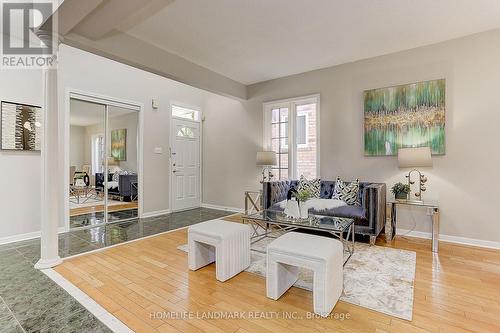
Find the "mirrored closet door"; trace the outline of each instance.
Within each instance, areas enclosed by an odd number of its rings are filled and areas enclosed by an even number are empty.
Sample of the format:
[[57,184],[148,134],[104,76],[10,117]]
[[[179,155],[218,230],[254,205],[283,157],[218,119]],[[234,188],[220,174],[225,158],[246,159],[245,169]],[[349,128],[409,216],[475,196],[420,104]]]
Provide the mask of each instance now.
[[70,98],[69,135],[69,229],[84,228],[137,218],[138,212],[139,187],[138,180],[138,132],[139,114],[138,110],[76,98]]
[[126,220],[138,217],[138,119],[138,112],[128,109],[112,106],[108,106],[108,112],[107,141],[108,171],[108,181],[107,222],[113,222]]

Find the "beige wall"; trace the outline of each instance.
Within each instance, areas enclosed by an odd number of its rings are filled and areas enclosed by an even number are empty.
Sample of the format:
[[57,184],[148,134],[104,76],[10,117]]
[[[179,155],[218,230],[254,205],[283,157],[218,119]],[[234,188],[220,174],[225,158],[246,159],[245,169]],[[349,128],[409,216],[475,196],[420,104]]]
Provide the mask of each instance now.
[[[138,158],[138,149],[137,145],[138,141],[138,133],[137,129],[139,120],[139,112],[134,112],[118,116],[114,116],[109,118],[109,130],[110,132],[108,137],[111,138],[111,131],[116,130],[123,129],[127,129],[126,146],[126,161],[119,161],[119,166],[124,170],[137,172],[138,170],[137,166]],[[111,156],[111,141],[108,147],[109,149],[108,155]],[[119,110],[115,109],[110,112],[120,112]]]
[[[205,141],[204,202],[222,205],[243,207],[242,193],[247,185],[257,187],[258,168],[254,167],[254,155],[262,141],[262,102],[317,93],[321,95],[320,157],[322,179],[334,179],[337,175],[347,179],[359,178],[363,180],[386,182],[389,188],[395,182],[404,180],[404,171],[398,169],[396,157],[363,157],[363,123],[362,92],[367,89],[440,78],[445,78],[447,87],[446,155],[433,157],[434,167],[424,170],[429,179],[425,198],[439,200],[442,212],[440,234],[449,236],[469,238],[500,243],[499,220],[495,213],[499,199],[496,194],[500,184],[497,174],[500,163],[498,125],[500,121],[500,30],[497,30],[435,45],[292,76],[249,86],[249,101],[232,105],[214,102],[206,105],[207,122],[204,128],[206,135],[216,135]],[[417,231],[429,231],[429,219],[422,210],[401,211],[400,228],[411,229],[415,220]],[[215,113],[220,123],[213,124],[208,121]],[[220,176],[220,169],[232,171]],[[497,246],[498,244],[483,242],[483,244]],[[228,150],[235,154],[226,154]]]
[[[139,112],[127,112],[126,114],[117,116],[115,112],[119,112],[120,109],[116,108],[110,108],[109,127],[108,139],[112,130],[127,129],[126,148],[126,160],[118,162],[121,169],[128,171],[138,172],[137,164],[138,160],[138,148],[137,144],[138,140],[138,132]],[[92,145],[92,136],[99,134],[104,134],[104,128],[103,124],[96,124],[94,125],[84,127],[85,131],[83,154],[85,163],[91,166],[92,162]],[[109,143],[108,148],[107,156],[111,156],[111,148]],[[70,153],[75,147],[70,146]]]
[[212,94],[207,94],[203,110],[205,118],[203,122],[203,147],[202,151],[203,156],[202,165],[203,175],[202,202],[206,204],[217,205],[233,208],[243,208],[243,192],[247,190],[259,190],[259,170],[255,164],[255,155],[261,145],[262,129],[262,124],[255,116],[254,112],[246,108],[243,102]]
[[82,171],[82,165],[87,164],[91,164],[86,161],[88,161],[85,147],[86,147],[85,143],[86,141],[85,130],[86,128],[82,126],[78,126],[70,125],[70,145],[69,143],[70,150],[70,166],[75,166],[77,171]]
[[[40,169],[41,161],[40,152],[20,151],[6,151],[0,151],[1,188],[0,195],[0,244],[19,239],[11,236],[18,235],[28,235],[21,238],[35,237],[40,227],[39,219],[41,214],[41,173]],[[0,69],[0,100],[43,106],[42,70],[22,70]]]

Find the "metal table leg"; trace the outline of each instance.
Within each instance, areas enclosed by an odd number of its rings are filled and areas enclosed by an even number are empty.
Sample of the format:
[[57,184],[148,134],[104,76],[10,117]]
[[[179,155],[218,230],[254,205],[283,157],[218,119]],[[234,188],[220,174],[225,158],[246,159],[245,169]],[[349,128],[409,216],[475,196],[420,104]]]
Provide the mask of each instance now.
[[[344,261],[343,265],[345,266],[345,265],[352,256],[354,254],[355,246],[355,227],[354,223],[347,229],[347,234],[344,239],[344,232],[340,232],[338,233],[334,232],[330,232],[333,236],[341,241],[346,252],[346,249],[349,255],[348,256]],[[351,237],[350,241],[349,237]]]
[[390,240],[392,241],[394,238],[396,234],[397,213],[397,207],[396,203],[392,203],[391,212],[391,233]]
[[439,208],[435,208],[433,209],[432,218],[432,224],[433,222],[432,229],[432,252],[437,253],[438,253],[439,241],[439,221],[440,215]]
[[352,251],[351,256],[354,252],[355,246],[355,226],[354,222],[351,226],[352,230]]

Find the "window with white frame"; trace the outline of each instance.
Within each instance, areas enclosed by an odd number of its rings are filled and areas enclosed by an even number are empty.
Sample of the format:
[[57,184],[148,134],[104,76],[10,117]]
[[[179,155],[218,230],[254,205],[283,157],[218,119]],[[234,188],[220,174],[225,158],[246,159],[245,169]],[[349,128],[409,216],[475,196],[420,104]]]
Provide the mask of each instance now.
[[190,138],[194,138],[195,136],[193,129],[190,127],[181,127],[176,134],[177,137],[183,137]]
[[172,116],[178,118],[186,119],[188,120],[199,121],[199,111],[197,110],[192,109],[176,105],[172,105]]
[[104,137],[102,134],[92,135],[91,140],[92,140],[91,144],[92,158],[91,156],[92,168],[92,173],[102,173],[104,169],[104,159],[105,155],[104,142]]
[[276,179],[297,179],[302,175],[309,179],[315,178],[319,176],[318,151],[318,133],[319,95],[311,96],[264,103],[264,145],[266,149],[272,150],[277,153],[277,165],[273,167],[273,173]]

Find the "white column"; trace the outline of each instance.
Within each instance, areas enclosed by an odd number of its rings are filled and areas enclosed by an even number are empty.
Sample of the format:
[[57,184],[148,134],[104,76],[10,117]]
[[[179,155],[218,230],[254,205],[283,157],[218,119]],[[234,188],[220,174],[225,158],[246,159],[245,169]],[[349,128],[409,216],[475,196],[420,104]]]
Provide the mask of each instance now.
[[62,175],[60,171],[59,140],[58,102],[57,93],[57,66],[52,67],[44,70],[43,76],[44,84],[44,103],[43,112],[44,116],[43,131],[43,141],[41,154],[42,162],[41,224],[41,257],[34,267],[38,269],[45,269],[53,267],[61,263],[62,261],[58,253],[58,228],[61,215],[60,202],[61,194],[59,185],[62,180]]

